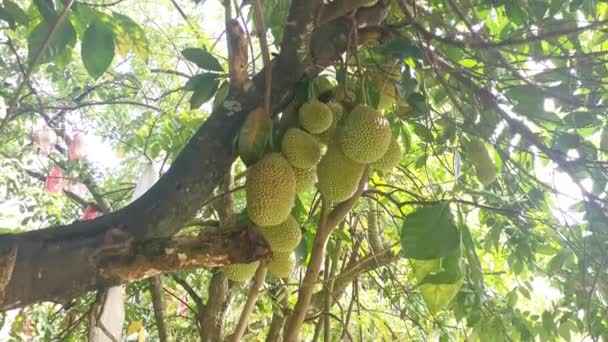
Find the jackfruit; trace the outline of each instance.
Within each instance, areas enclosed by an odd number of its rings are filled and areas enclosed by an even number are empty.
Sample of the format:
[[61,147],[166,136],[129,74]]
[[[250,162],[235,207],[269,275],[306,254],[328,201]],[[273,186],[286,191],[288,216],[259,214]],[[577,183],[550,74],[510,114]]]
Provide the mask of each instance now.
[[283,138],[282,143],[281,150],[287,161],[294,167],[304,169],[309,169],[316,165],[320,161],[322,154],[322,146],[315,137],[300,129],[294,128],[289,128],[286,132]]
[[333,117],[331,109],[323,103],[315,99],[313,99],[303,104],[299,110],[299,118],[301,126],[310,133],[317,134],[326,131],[331,126]]
[[279,252],[274,252],[271,260],[267,266],[268,271],[278,278],[288,278],[291,274],[295,266],[295,253],[292,251],[283,253]]
[[259,261],[257,261],[247,264],[233,264],[222,267],[222,270],[228,279],[237,282],[244,282],[250,280],[254,275],[260,263]]
[[308,192],[314,189],[315,184],[317,181],[317,172],[315,167],[309,169],[304,169],[294,168],[294,171],[296,179],[296,193]]
[[392,136],[391,142],[388,149],[382,157],[378,160],[372,163],[371,166],[375,169],[381,171],[385,171],[383,172],[389,171],[399,164],[402,155],[401,148],[396,138]]
[[317,187],[326,200],[334,202],[341,202],[349,198],[355,193],[361,178],[364,171],[365,165],[354,161],[344,156],[339,147],[335,145],[330,145],[327,152],[321,160],[317,167],[318,182]]
[[497,175],[496,168],[492,159],[489,154],[485,144],[481,140],[473,139],[463,143],[464,146],[468,154],[467,154],[474,166],[476,171],[476,175],[480,183],[485,186],[491,184],[495,179]]
[[252,222],[261,227],[276,225],[286,220],[290,213],[295,200],[295,195],[296,183],[294,171],[290,165],[280,153],[269,153],[256,163],[249,168],[245,184],[246,190],[246,199],[249,218]]
[[330,127],[325,131],[317,135],[320,142],[326,145],[328,145],[335,135],[337,126],[343,115],[343,106],[338,102],[332,101],[327,103],[327,106],[331,109],[333,116],[332,123]]
[[389,122],[376,110],[368,106],[363,105],[359,105],[345,118],[343,127],[340,131],[340,135],[339,139],[342,150],[345,156],[360,163],[371,163],[381,158],[387,150],[390,144],[391,138],[391,132]]
[[291,252],[297,247],[301,240],[302,236],[299,224],[291,214],[285,221],[278,225],[266,227],[260,227],[261,232],[266,239],[272,252]]

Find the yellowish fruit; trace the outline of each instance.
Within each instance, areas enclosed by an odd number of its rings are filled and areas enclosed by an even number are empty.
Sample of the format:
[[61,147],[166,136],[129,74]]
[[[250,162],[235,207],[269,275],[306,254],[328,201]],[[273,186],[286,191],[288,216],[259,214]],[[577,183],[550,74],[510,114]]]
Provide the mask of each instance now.
[[296,193],[308,192],[314,189],[315,184],[317,181],[317,177],[316,168],[314,167],[310,169],[304,169],[294,168],[295,178],[296,176]]
[[272,260],[268,263],[267,268],[270,273],[279,278],[288,278],[291,274],[295,266],[295,253],[291,251],[283,253],[279,252],[273,252]]
[[290,215],[287,220],[276,226],[260,227],[261,232],[268,242],[271,250],[273,253],[278,252],[292,252],[299,244],[302,237],[300,227],[297,221]]
[[328,145],[330,141],[334,138],[338,124],[342,117],[344,109],[340,103],[332,101],[326,104],[331,109],[333,116],[332,124],[326,131],[319,134],[317,136],[320,142],[326,145]]
[[468,156],[475,168],[477,177],[480,183],[485,186],[490,185],[496,178],[497,174],[494,162],[490,156],[484,143],[481,140],[473,139],[463,144],[468,153]]
[[360,163],[371,163],[381,158],[387,150],[390,144],[391,138],[391,132],[388,120],[381,115],[378,111],[368,106],[363,105],[359,105],[345,118],[343,127],[341,128],[339,139],[342,150],[345,156]]
[[269,153],[249,169],[246,180],[246,199],[249,218],[252,222],[261,227],[276,225],[286,220],[290,213],[295,200],[296,181],[294,171],[290,165],[280,153]]
[[222,270],[228,279],[237,282],[244,282],[250,280],[254,275],[260,263],[259,261],[257,261],[247,264],[233,264],[222,267]]
[[287,161],[294,167],[304,169],[309,169],[316,165],[320,161],[322,154],[322,146],[315,137],[300,129],[294,128],[289,128],[286,132],[283,138],[282,143],[281,150]]
[[396,138],[392,137],[389,147],[385,153],[382,158],[372,163],[371,165],[374,169],[382,171],[389,171],[399,164],[402,156],[401,148]]
[[313,99],[303,104],[299,110],[299,118],[301,126],[310,133],[317,134],[326,131],[331,126],[333,115],[331,109],[325,104],[315,99]]
[[355,193],[364,171],[365,165],[354,161],[344,156],[339,147],[334,145],[330,145],[327,152],[320,162],[317,166],[317,174],[318,180],[317,187],[326,200],[333,202],[341,202],[349,198]]

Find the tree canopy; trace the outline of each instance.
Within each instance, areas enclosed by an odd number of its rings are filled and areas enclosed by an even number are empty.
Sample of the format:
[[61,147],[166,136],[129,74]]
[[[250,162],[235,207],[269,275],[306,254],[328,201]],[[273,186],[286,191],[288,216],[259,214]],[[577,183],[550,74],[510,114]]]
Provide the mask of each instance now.
[[[534,341],[608,340],[608,30],[608,2],[587,0],[571,1],[251,0],[89,0],[3,0],[0,5],[0,309],[4,312],[0,338],[9,340],[116,341],[138,334],[140,340],[395,341]],[[299,241],[293,253],[278,244],[256,213],[268,209],[271,215],[288,214]],[[307,148],[309,160],[295,162],[284,146],[287,137]],[[269,155],[280,159],[290,176],[258,171]],[[250,264],[245,282],[234,281],[228,269]],[[327,111],[334,121],[305,123],[303,107],[316,117]],[[254,207],[253,191],[268,195],[270,207]],[[372,116],[364,126],[349,122],[363,108]],[[344,197],[333,188],[335,181],[353,183]],[[278,270],[280,253],[290,256],[294,265]],[[373,158],[359,145],[344,147],[352,141],[383,152]],[[249,184],[256,173],[267,177],[259,187]],[[330,166],[339,171],[325,179],[322,175]]]

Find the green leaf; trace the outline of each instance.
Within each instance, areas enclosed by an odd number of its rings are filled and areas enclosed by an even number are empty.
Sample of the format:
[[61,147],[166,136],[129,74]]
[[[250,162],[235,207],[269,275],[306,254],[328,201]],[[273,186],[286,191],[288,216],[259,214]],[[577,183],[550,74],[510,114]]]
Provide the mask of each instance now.
[[564,122],[574,128],[580,128],[589,127],[598,124],[598,120],[599,121],[594,113],[581,111],[579,111],[570,113],[563,118]]
[[451,254],[459,245],[460,241],[460,237],[452,216],[448,203],[440,203],[435,205],[423,206],[407,216],[401,228],[401,244],[406,258],[410,258],[426,260],[431,259],[445,257]]
[[517,103],[515,106],[515,110],[525,115],[532,117],[536,117],[543,116],[539,113],[544,113],[544,98],[538,92],[534,86],[520,86],[514,87],[510,89],[506,92],[506,96]]
[[88,73],[95,79],[99,78],[108,68],[111,65],[115,52],[113,29],[106,24],[98,20],[94,20],[89,26],[85,32],[82,40],[81,49],[81,53],[84,66]]
[[149,44],[145,32],[138,24],[128,17],[119,13],[113,12],[113,19],[114,17],[113,25],[118,53],[124,58],[127,55],[128,51],[133,51],[134,54],[146,63],[148,62],[149,48]]
[[197,75],[190,79],[186,85],[186,89],[192,88],[194,91],[190,99],[190,105],[191,109],[195,109],[200,107],[203,104],[210,100],[214,95],[219,85],[219,82],[216,74],[207,73],[205,74]]
[[216,80],[218,78],[218,74],[212,73],[201,73],[203,74],[198,74],[192,77],[188,80],[184,86],[185,90],[190,91],[192,91],[196,89],[199,85],[199,84],[203,84],[211,82],[212,80]]
[[391,40],[390,40],[375,48],[375,52],[376,51],[381,54],[392,56],[403,59],[410,57],[416,59],[422,59],[423,53],[414,41],[404,37],[400,36]]
[[187,48],[182,51],[182,55],[188,60],[196,64],[200,68],[205,70],[223,72],[223,68],[215,57],[208,52],[200,48]]
[[[437,313],[450,303],[459,291],[462,286],[464,279],[464,274],[461,275],[451,283],[421,283],[418,287],[427,306],[432,313]],[[442,273],[442,259],[433,259],[431,260],[415,260],[414,265],[415,274],[417,280],[427,278],[434,273]],[[456,263],[460,262],[458,257]]]
[[219,107],[223,103],[225,99],[228,94],[229,88],[229,83],[225,81],[219,86],[219,87],[214,98],[213,104],[212,106],[213,110],[214,110]]
[[[72,25],[69,20],[64,20],[52,36],[46,48],[43,52],[39,61],[39,64],[44,64],[49,62],[59,55],[65,52],[68,46],[74,46],[76,39],[76,33]],[[28,59],[31,64],[40,51],[48,37],[51,27],[52,26],[48,23],[44,21],[38,24],[30,33],[28,37]]]
[[240,131],[238,142],[238,150],[241,160],[247,165],[251,165],[260,159],[264,155],[267,144],[271,136],[272,124],[271,120],[262,107],[259,107],[249,113]]
[[50,23],[54,23],[58,16],[53,4],[52,1],[42,0],[34,0],[33,2],[46,22]]
[[3,5],[0,9],[0,19],[6,21],[13,30],[18,25],[16,24],[23,25],[27,24],[29,20],[27,15],[17,4],[10,0],[4,0]]
[[463,221],[460,226],[461,228],[463,245],[465,254],[469,265],[469,272],[471,280],[472,285],[475,291],[480,295],[483,291],[484,287],[482,269],[480,261],[475,248],[475,243],[472,236],[470,231],[467,225]]

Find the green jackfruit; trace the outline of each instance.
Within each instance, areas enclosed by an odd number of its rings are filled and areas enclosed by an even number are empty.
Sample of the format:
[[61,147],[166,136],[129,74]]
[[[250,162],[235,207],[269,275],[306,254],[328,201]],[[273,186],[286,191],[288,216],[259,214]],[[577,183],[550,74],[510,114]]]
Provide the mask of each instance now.
[[296,193],[301,193],[308,192],[314,189],[315,184],[317,181],[317,174],[316,168],[312,167],[314,168],[308,169],[304,169],[294,168],[294,171],[296,179]]
[[237,282],[244,282],[250,280],[254,275],[260,263],[259,261],[257,261],[247,264],[233,264],[222,267],[222,270],[228,279]]
[[308,133],[300,129],[295,128],[291,128],[286,131],[282,141],[281,150],[287,161],[294,167],[304,169],[309,169],[316,165],[320,161],[322,154],[322,146],[317,139]]
[[277,225],[286,220],[289,215],[294,204],[295,198],[296,181],[294,171],[290,165],[280,153],[269,153],[256,163],[249,168],[245,184],[246,190],[246,199],[249,218],[257,225],[261,227]]
[[336,202],[341,202],[351,197],[355,192],[361,179],[365,165],[354,161],[344,156],[339,147],[334,145],[330,145],[327,152],[320,162],[317,166],[317,170],[318,182],[317,186],[322,195],[329,201]]
[[468,157],[474,165],[476,171],[476,175],[480,183],[485,186],[491,184],[496,178],[497,174],[494,162],[490,156],[484,143],[478,139],[472,139],[467,142],[462,142],[467,152]]
[[326,131],[331,126],[333,117],[331,109],[323,103],[315,99],[313,99],[303,104],[299,110],[299,118],[301,126],[310,133],[317,134]]
[[276,226],[262,227],[260,229],[263,235],[269,243],[270,248],[273,253],[278,252],[291,252],[298,246],[301,240],[302,236],[299,224],[291,214],[284,222]]
[[291,274],[295,266],[295,253],[292,251],[283,253],[279,252],[274,252],[271,260],[267,266],[268,271],[278,278],[288,278]]
[[376,110],[368,106],[363,105],[359,105],[345,118],[344,124],[339,133],[339,139],[342,150],[345,156],[360,163],[371,163],[381,158],[387,150],[390,144],[391,138],[391,132],[389,122]]
[[401,148],[396,138],[392,136],[391,141],[388,149],[382,157],[378,160],[372,163],[371,165],[374,169],[386,172],[389,171],[399,164],[399,162],[402,156]]
[[319,141],[326,145],[328,145],[335,135],[338,124],[341,119],[343,115],[343,109],[342,105],[338,102],[333,101],[326,104],[331,109],[333,116],[332,123],[330,127],[325,131],[317,135]]

